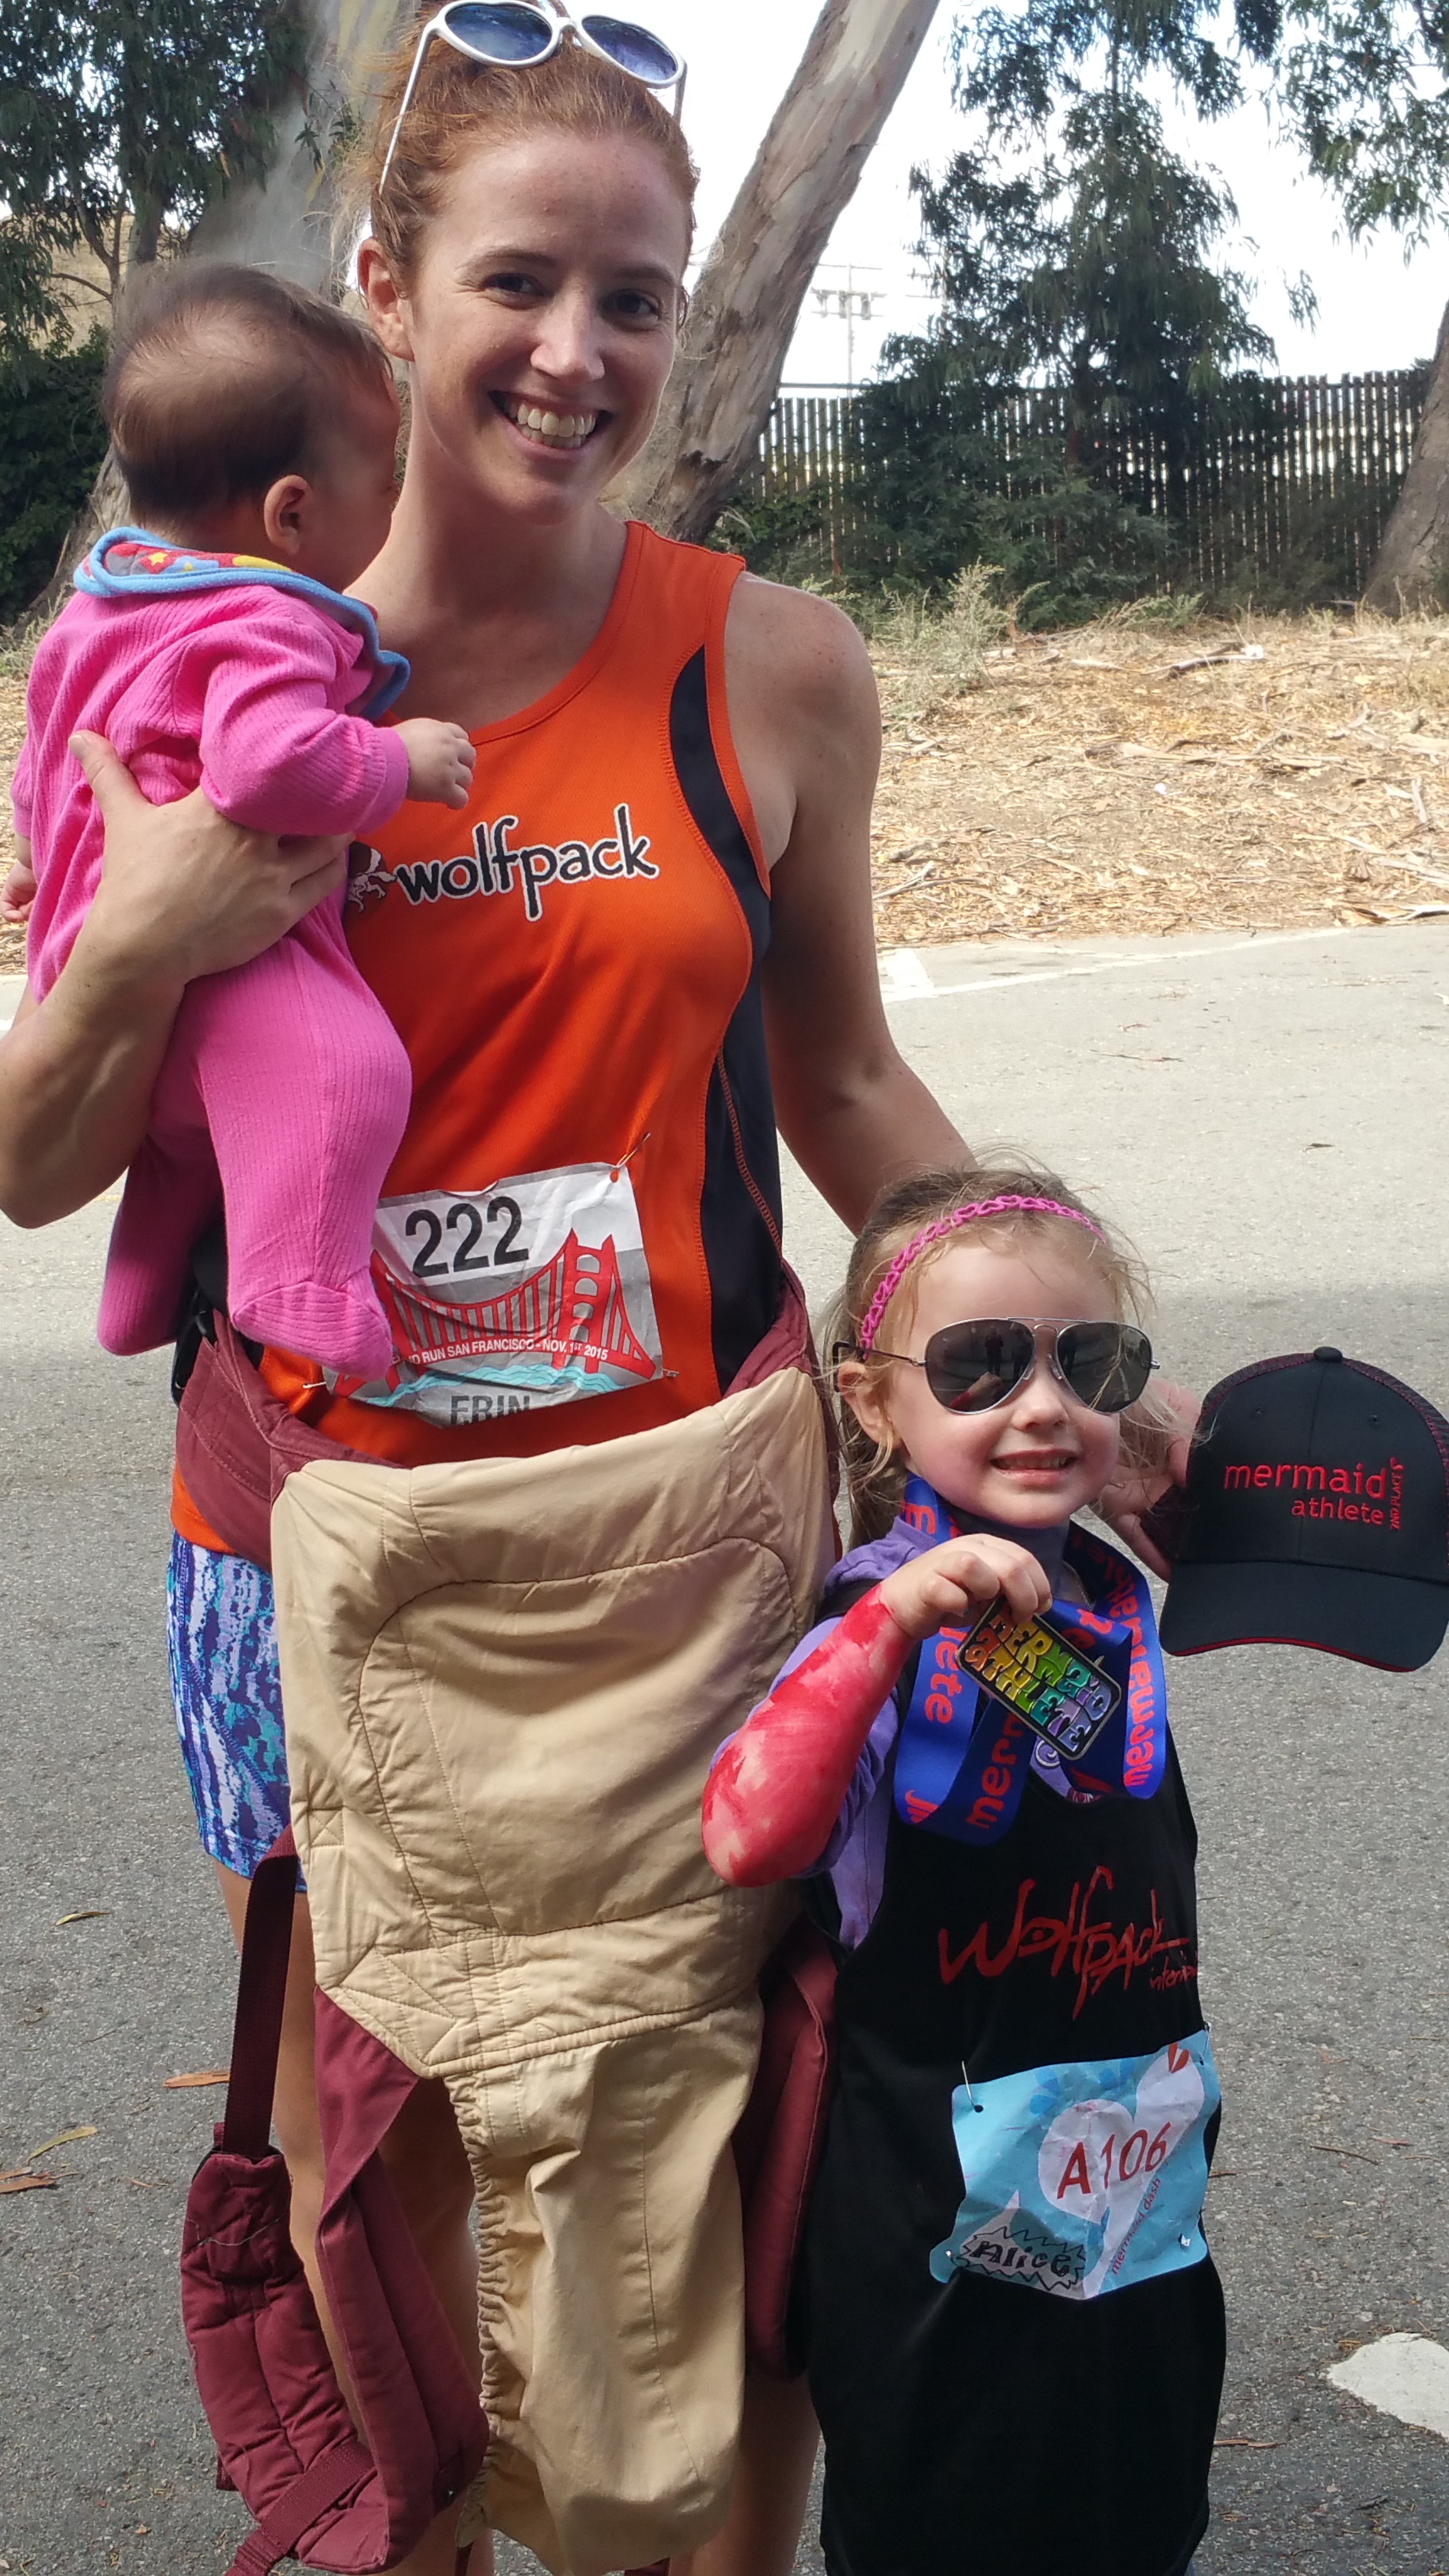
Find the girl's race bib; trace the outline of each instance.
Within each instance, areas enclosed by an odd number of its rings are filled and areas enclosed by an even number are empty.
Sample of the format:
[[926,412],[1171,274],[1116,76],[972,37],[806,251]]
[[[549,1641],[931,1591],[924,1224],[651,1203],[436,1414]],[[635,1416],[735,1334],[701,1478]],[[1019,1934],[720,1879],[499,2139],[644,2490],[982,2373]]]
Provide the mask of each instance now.
[[1203,2261],[1207,2251],[1200,2220],[1208,2178],[1204,2135],[1222,2099],[1208,2032],[1202,2029],[1150,2056],[1035,2069],[954,2091],[952,2124],[966,2189],[952,2234],[930,2254],[931,2272],[940,2282],[966,2270],[1069,2299],[1085,2300]]

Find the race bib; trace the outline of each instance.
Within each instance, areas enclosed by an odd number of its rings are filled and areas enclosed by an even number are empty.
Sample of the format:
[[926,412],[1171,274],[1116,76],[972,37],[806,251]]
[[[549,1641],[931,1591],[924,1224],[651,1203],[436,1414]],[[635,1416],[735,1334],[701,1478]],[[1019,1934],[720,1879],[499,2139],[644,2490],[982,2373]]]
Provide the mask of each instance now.
[[1208,2181],[1204,2133],[1222,2098],[1209,2039],[1204,2029],[1150,2056],[1037,2069],[954,2091],[952,2127],[967,2189],[952,2234],[930,2254],[931,2274],[943,2282],[959,2271],[973,2272],[1066,2298],[1085,2300],[1203,2261],[1207,2250],[1200,2219]]
[[338,1390],[363,1402],[415,1412],[442,1425],[467,1424],[641,1386],[663,1374],[661,1347],[637,1204],[628,1171],[599,1163],[501,1179],[482,1190],[409,1193],[381,1202],[376,1218],[372,1270],[394,1340],[395,1363],[385,1378],[364,1384],[338,1380]]

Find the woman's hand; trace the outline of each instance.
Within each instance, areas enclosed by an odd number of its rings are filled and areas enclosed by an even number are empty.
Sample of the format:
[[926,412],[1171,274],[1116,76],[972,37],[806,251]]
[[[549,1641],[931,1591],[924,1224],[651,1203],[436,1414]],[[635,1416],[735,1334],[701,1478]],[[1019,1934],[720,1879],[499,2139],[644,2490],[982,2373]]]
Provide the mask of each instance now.
[[78,732],[71,744],[100,810],[106,831],[102,883],[75,946],[84,950],[89,975],[110,982],[173,986],[177,994],[193,978],[242,965],[274,944],[346,878],[347,846],[339,840],[282,842],[233,824],[215,812],[199,790],[168,806],[149,805],[105,738]]
[[107,742],[80,733],[72,742],[104,819],[106,839],[102,882],[64,968],[38,1008],[28,994],[0,1048],[0,1209],[20,1226],[40,1227],[72,1212],[109,1187],[130,1164],[146,1133],[153,1091],[183,992],[191,979],[242,965],[276,942],[346,877],[346,847],[338,841],[280,843],[227,822],[198,793],[161,808],[148,804]]
[[1189,1390],[1165,1380],[1155,1390],[1173,1415],[1175,1428],[1168,1434],[1164,1466],[1156,1471],[1123,1470],[1104,1490],[1095,1506],[1100,1516],[1153,1573],[1165,1580],[1171,1576],[1171,1563],[1145,1524],[1143,1517],[1165,1498],[1186,1486],[1192,1435],[1201,1410],[1201,1400]]
[[879,1595],[898,1625],[914,1640],[923,1640],[947,1623],[956,1624],[967,1614],[980,1612],[1000,1593],[1022,1624],[1051,1605],[1051,1584],[1036,1557],[1015,1543],[985,1535],[954,1539],[924,1553],[883,1580]]

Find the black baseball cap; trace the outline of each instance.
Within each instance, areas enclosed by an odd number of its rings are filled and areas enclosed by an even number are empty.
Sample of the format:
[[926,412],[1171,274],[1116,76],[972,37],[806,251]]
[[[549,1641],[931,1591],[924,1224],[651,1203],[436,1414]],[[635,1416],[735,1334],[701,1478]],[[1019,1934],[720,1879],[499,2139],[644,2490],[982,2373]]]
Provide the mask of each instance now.
[[1426,1400],[1394,1378],[1325,1344],[1312,1352],[1263,1360],[1222,1380],[1205,1399],[1189,1462],[1185,1512],[1160,1625],[1162,1647],[1178,1656],[1252,1642],[1296,1643],[1391,1670],[1416,1670],[1435,1654],[1449,1625],[1449,1422]]

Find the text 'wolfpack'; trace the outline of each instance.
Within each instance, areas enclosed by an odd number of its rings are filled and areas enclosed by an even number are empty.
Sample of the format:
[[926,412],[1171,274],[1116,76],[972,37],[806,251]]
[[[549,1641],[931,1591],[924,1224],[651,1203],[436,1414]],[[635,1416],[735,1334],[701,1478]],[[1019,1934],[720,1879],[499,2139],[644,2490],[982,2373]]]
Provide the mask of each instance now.
[[627,802],[614,808],[615,836],[593,843],[580,839],[510,848],[507,835],[518,827],[518,815],[505,815],[492,823],[482,822],[473,830],[473,856],[400,864],[392,874],[412,905],[512,893],[516,880],[523,894],[527,919],[537,921],[542,918],[544,886],[582,883],[592,879],[657,878],[660,870],[647,856],[652,844],[647,835],[636,835]]

